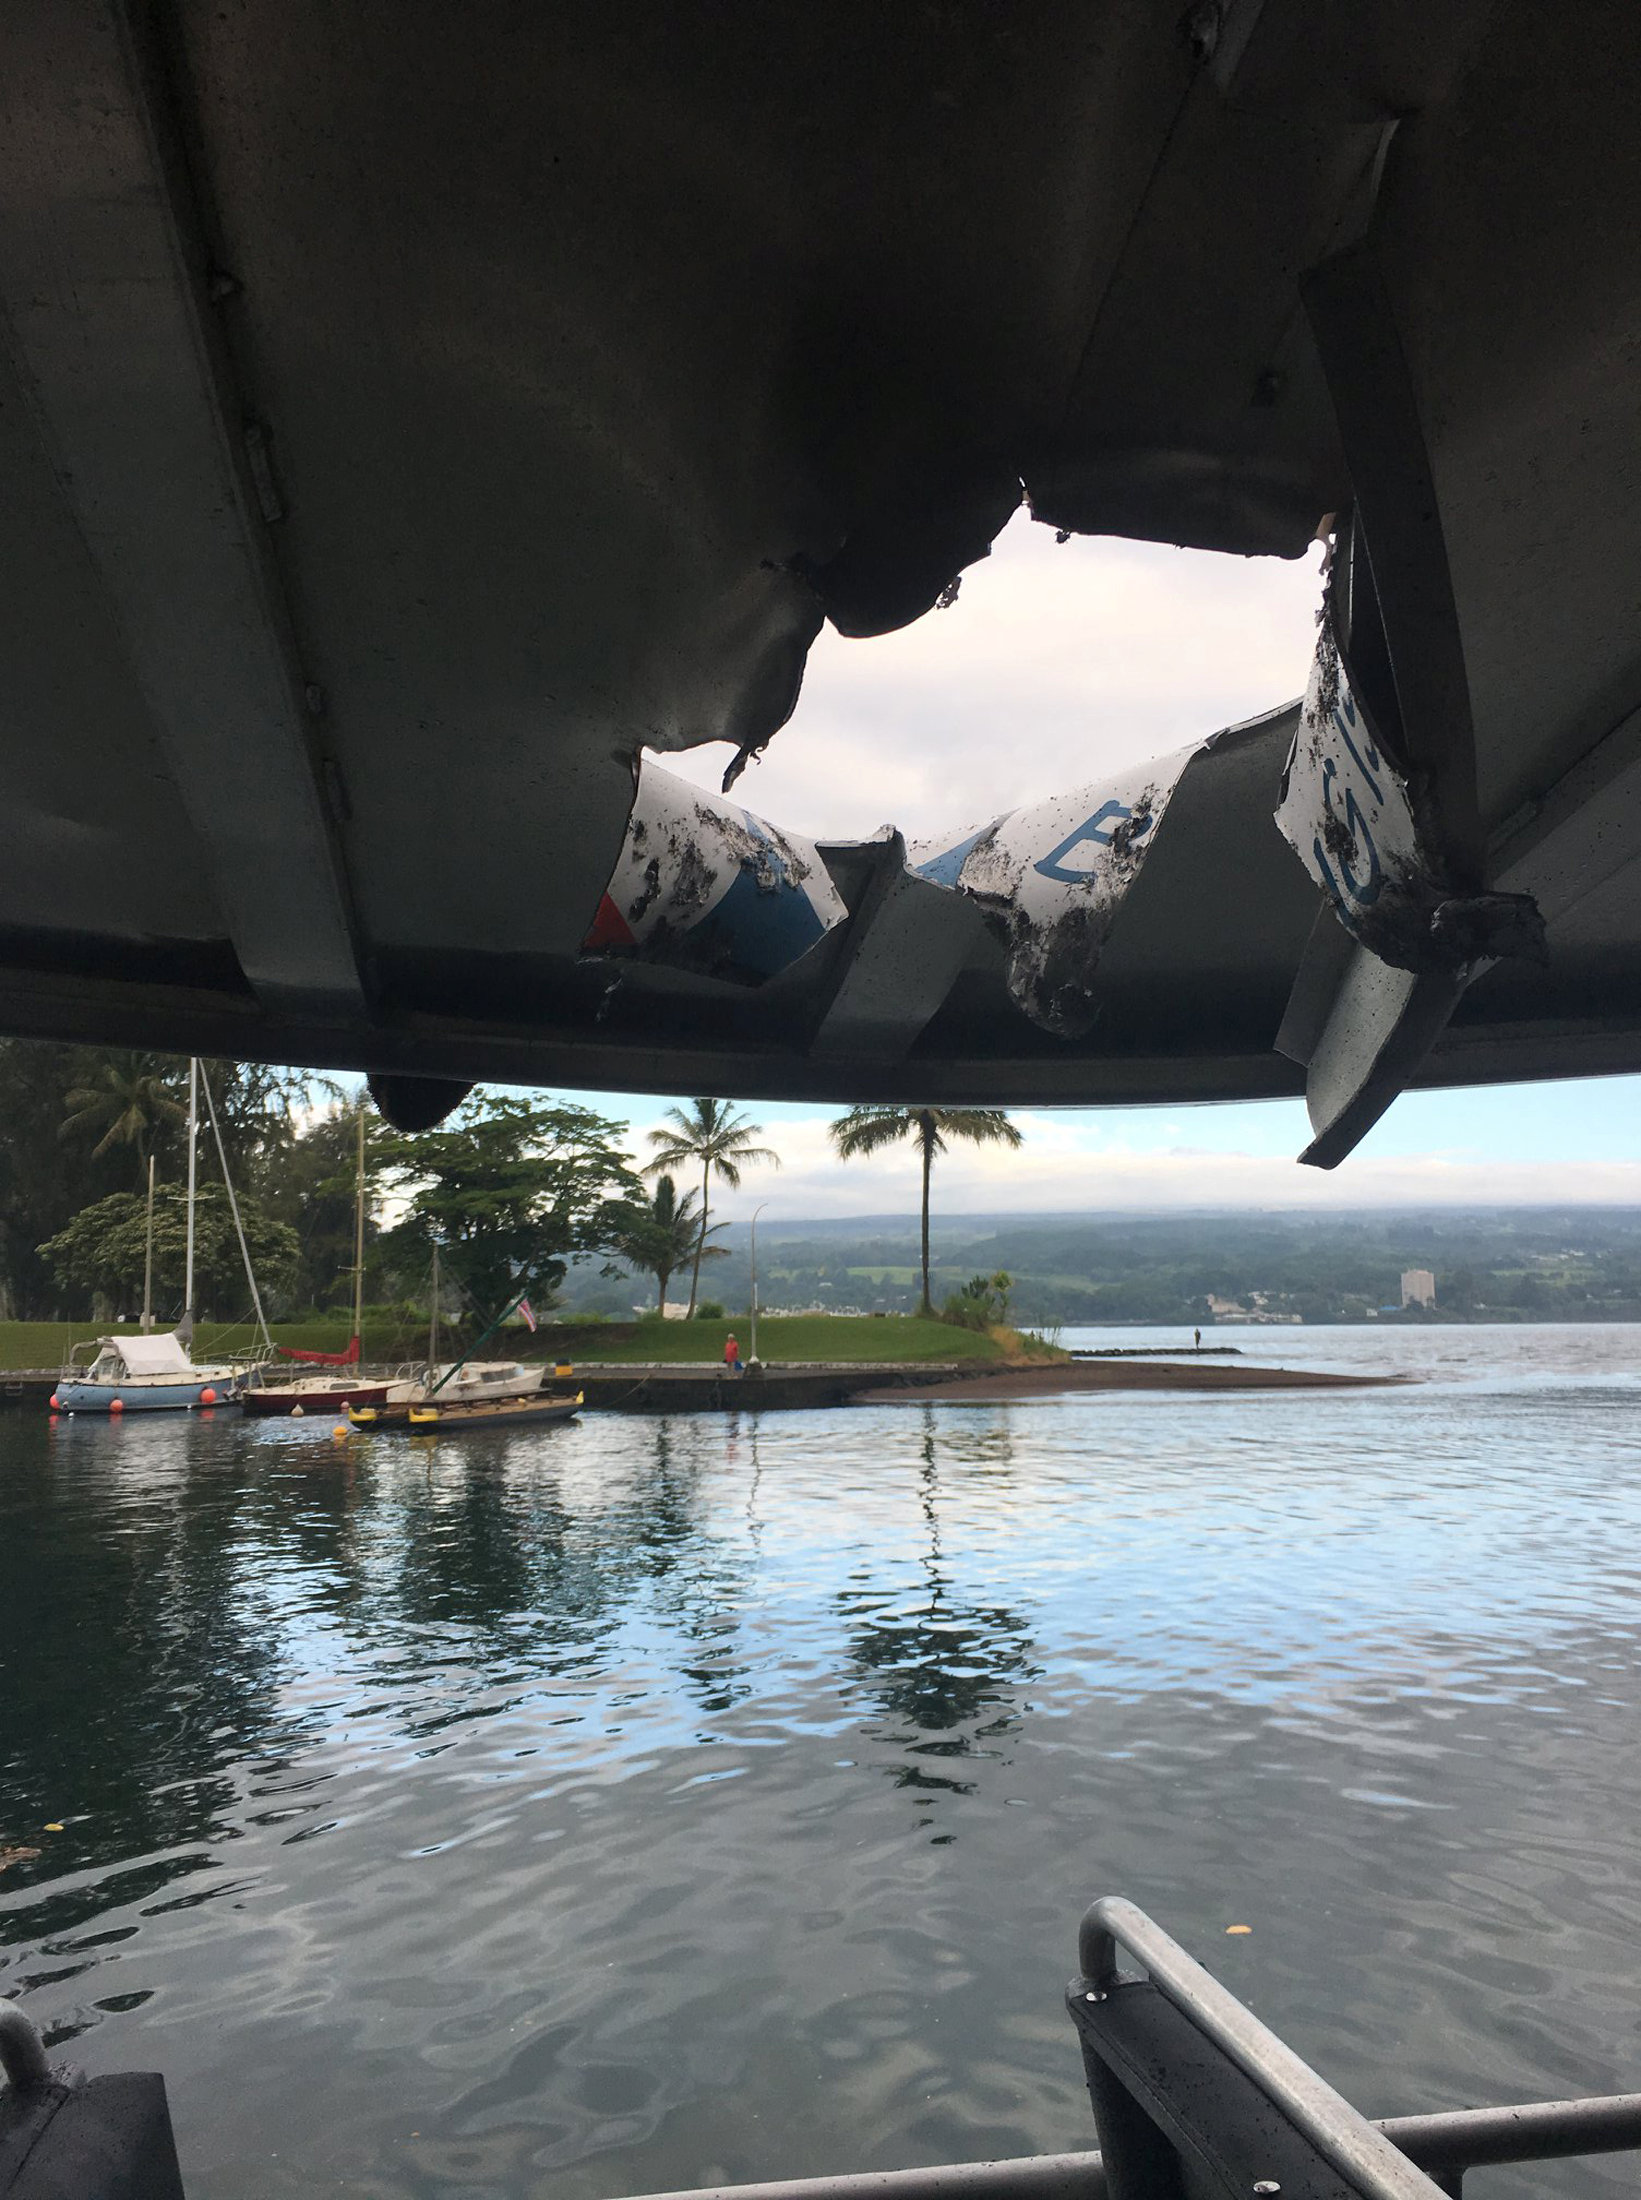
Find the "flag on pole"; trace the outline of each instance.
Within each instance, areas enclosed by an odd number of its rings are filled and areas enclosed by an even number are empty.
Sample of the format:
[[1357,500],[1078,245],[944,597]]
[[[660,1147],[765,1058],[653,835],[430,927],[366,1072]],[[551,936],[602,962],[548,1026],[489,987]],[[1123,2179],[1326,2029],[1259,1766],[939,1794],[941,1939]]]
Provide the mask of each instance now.
[[518,1303],[518,1311],[532,1333],[537,1331],[537,1321],[533,1311],[527,1299],[520,1299]]

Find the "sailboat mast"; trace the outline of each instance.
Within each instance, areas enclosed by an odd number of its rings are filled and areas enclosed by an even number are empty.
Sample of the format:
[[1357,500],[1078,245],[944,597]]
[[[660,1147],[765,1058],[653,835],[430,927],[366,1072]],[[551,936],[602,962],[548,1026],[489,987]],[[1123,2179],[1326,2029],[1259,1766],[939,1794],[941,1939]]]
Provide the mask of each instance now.
[[436,1240],[433,1244],[429,1342],[429,1370],[437,1367],[437,1351],[439,1304],[439,1278],[438,1245]]
[[274,1349],[244,1229],[242,1216],[227,1159],[209,1082],[202,1067],[199,1074],[204,1090],[208,1115],[256,1318],[263,1349],[271,1356]]
[[144,1334],[151,1332],[153,1326],[152,1303],[154,1201],[155,1193],[155,1158],[151,1152],[148,1158],[144,1288],[141,1329]]
[[195,1206],[197,1181],[198,1079],[198,1058],[190,1056],[188,1108],[185,1284],[183,1317],[180,1327],[186,1337],[191,1339],[193,1329],[195,1260]]
[[361,1094],[358,1116],[354,1278],[355,1282],[353,1336],[356,1359],[361,1349],[365,1196],[365,1102]]

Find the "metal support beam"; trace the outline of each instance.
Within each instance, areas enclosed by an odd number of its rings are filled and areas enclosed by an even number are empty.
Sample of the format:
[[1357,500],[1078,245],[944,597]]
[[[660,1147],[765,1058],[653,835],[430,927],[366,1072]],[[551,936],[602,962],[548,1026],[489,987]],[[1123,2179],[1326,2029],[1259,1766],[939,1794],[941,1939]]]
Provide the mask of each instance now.
[[1632,826],[1641,809],[1641,713],[1638,709],[1612,728],[1594,748],[1496,836],[1491,854],[1502,888],[1533,893],[1550,923],[1641,864]]
[[363,1021],[363,988],[332,820],[322,793],[306,689],[266,537],[280,507],[268,432],[232,394],[207,289],[211,274],[168,119],[160,70],[118,0],[60,1],[0,16],[0,317],[67,507],[103,588],[184,810],[207,857],[212,893],[245,975],[268,1007],[351,1023]]

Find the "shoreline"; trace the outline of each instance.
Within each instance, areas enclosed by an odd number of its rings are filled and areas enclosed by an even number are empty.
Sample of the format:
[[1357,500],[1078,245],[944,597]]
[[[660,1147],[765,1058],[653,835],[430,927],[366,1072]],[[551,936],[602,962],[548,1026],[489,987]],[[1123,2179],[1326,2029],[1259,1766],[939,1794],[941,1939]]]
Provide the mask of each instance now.
[[[1400,1373],[1363,1374],[1215,1361],[1189,1354],[1182,1358],[1113,1358],[1031,1363],[965,1362],[767,1362],[758,1372],[729,1377],[719,1363],[580,1362],[563,1381],[582,1390],[587,1412],[686,1413],[813,1410],[846,1405],[1025,1402],[1083,1394],[1134,1391],[1217,1393],[1259,1391],[1369,1389],[1403,1386],[1419,1378]],[[33,1370],[24,1376],[0,1377],[0,1402],[46,1408],[57,1377]],[[236,1412],[226,1401],[221,1407],[199,1410]]]
[[1250,1365],[1197,1364],[1189,1359],[1140,1363],[1130,1360],[1082,1361],[1064,1365],[995,1368],[914,1386],[867,1388],[855,1393],[855,1404],[891,1404],[929,1401],[981,1403],[1012,1399],[1031,1400],[1078,1394],[1126,1391],[1219,1392],[1261,1390],[1370,1389],[1405,1386],[1416,1378],[1401,1373],[1361,1374]]

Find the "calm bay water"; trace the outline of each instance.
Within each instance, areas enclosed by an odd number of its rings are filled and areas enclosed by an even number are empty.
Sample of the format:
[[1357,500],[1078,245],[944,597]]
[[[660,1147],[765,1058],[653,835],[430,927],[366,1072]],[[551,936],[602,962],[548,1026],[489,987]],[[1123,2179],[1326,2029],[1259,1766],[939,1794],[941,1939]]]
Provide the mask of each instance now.
[[[1140,1900],[1370,2113],[1641,2086],[1641,1331],[1517,1329],[1241,1332],[1249,1357],[1418,1369],[1432,1379],[1399,1391],[1230,1397],[1155,1395],[740,1418],[591,1418],[566,1430],[413,1441],[211,1416],[104,1424],[0,1418],[0,1841],[43,1850],[0,1874],[0,1984],[90,2068],[166,2070],[191,2200],[352,2189],[393,2200],[588,2200],[676,2185],[1092,2145],[1075,2043],[1060,2003],[1081,1907],[1105,1890]],[[1631,2190],[1634,2170],[1612,2165],[1496,2176],[1479,2193]]]

